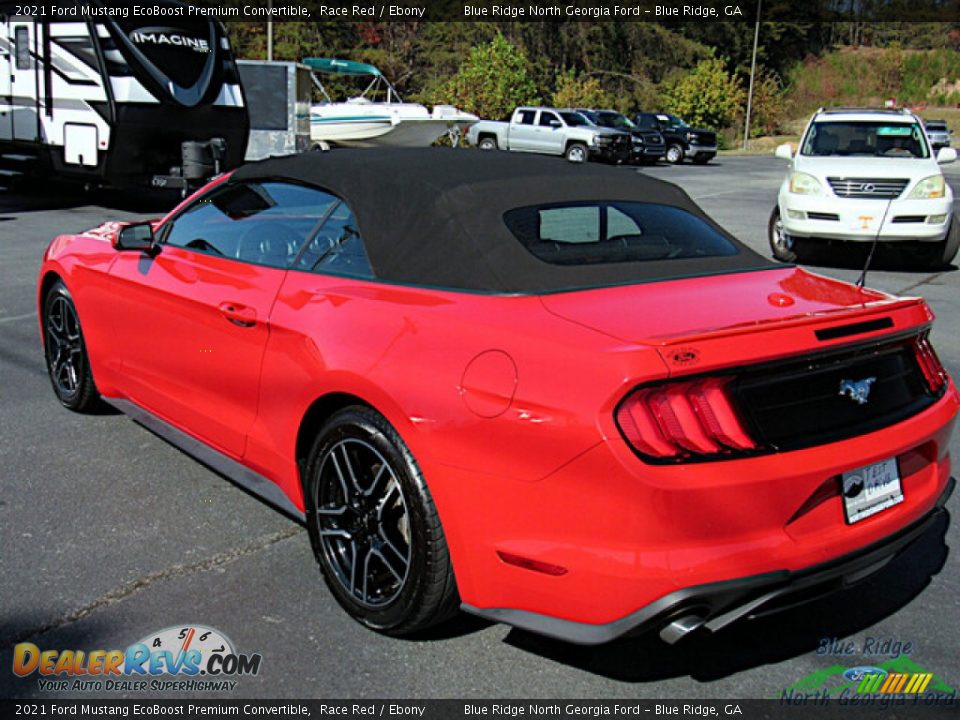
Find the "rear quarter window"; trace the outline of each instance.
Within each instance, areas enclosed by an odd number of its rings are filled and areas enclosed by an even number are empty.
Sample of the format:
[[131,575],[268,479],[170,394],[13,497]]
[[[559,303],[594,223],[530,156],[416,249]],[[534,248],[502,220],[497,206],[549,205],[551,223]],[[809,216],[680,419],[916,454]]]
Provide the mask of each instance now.
[[528,251],[541,260],[555,265],[580,265],[730,256],[738,254],[737,247],[711,225],[695,215],[677,207],[641,202],[597,201],[522,207],[507,211],[503,220],[511,232]]

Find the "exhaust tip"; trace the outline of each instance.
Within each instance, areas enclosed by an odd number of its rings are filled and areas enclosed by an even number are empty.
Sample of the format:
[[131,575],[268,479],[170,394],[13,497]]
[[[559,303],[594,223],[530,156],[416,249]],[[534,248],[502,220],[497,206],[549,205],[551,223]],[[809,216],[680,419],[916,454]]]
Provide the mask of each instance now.
[[671,622],[662,628],[659,634],[661,639],[669,645],[673,645],[688,634],[702,626],[706,619],[696,614],[691,614],[676,619]]

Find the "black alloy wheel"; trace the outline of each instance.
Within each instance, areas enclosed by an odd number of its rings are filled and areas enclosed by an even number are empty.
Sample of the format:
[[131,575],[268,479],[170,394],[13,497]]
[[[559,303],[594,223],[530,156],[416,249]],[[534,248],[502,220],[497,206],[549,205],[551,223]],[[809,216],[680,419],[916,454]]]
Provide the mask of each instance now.
[[457,608],[457,595],[445,539],[433,502],[417,464],[399,435],[379,413],[360,405],[341,410],[328,420],[315,442],[307,464],[306,479],[307,522],[313,548],[328,586],[340,604],[358,621],[378,631],[396,635],[410,634],[448,618]]
[[46,294],[43,311],[44,347],[48,373],[56,395],[61,404],[74,411],[83,412],[95,409],[99,404],[99,396],[93,379],[79,318],[73,299],[62,281],[57,281]]

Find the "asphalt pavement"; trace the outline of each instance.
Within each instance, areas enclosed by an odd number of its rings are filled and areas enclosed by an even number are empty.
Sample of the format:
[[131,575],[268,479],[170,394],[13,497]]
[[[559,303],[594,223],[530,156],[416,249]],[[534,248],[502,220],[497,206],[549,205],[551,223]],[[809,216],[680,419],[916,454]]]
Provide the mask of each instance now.
[[[782,614],[736,625],[715,635],[693,636],[671,648],[654,637],[630,638],[593,649],[573,646],[466,617],[420,638],[401,640],[375,635],[348,619],[324,587],[303,529],[121,415],[78,416],[63,409],[55,400],[44,369],[35,314],[35,281],[44,248],[55,234],[84,230],[105,220],[154,217],[174,200],[52,188],[30,194],[0,194],[0,698],[151,697],[158,693],[134,691],[48,692],[40,689],[35,675],[24,680],[11,673],[13,645],[28,641],[44,649],[119,649],[168,627],[201,624],[222,631],[240,652],[263,655],[259,674],[240,678],[234,692],[194,694],[199,697],[326,698],[774,698],[806,676],[838,666],[879,665],[895,650],[951,687],[960,687],[960,563],[956,555],[960,534],[955,524],[937,526],[906,554],[869,581],[839,595]],[[642,171],[678,183],[719,222],[751,246],[767,255],[766,224],[785,165],[769,157],[722,157],[707,166],[660,166]],[[925,296],[938,316],[933,342],[954,377],[960,377],[960,274],[955,267],[935,272],[907,269],[902,257],[882,252],[867,284],[894,293]],[[848,267],[818,266],[812,270],[853,282],[860,273],[861,255],[853,251],[838,260]],[[852,642],[852,656],[816,652],[826,638]],[[960,196],[960,165],[946,168],[949,182]],[[960,456],[957,433],[950,446]],[[872,656],[865,648],[888,650]]]

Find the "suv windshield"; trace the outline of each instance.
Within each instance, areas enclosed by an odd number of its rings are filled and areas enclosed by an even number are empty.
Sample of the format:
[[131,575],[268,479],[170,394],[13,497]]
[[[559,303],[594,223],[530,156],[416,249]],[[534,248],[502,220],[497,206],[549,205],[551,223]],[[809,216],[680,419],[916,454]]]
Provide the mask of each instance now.
[[801,149],[801,154],[807,156],[867,156],[891,158],[928,158],[929,153],[922,128],[916,123],[899,123],[886,121],[817,121],[810,127]]

